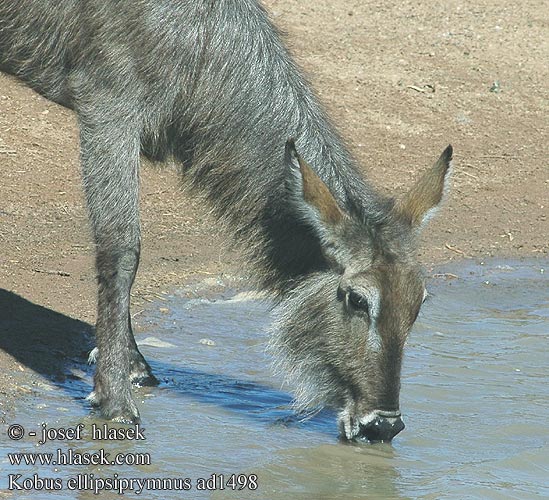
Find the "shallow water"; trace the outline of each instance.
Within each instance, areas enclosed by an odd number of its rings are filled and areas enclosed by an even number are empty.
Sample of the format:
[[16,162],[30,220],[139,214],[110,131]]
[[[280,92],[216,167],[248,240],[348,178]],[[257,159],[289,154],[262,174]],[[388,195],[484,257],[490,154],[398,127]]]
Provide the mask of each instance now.
[[[347,446],[338,443],[334,414],[326,411],[302,423],[290,412],[291,392],[269,369],[270,360],[264,352],[269,315],[267,306],[256,298],[240,294],[228,299],[185,298],[176,294],[139,318],[141,348],[162,381],[161,388],[138,390],[145,441],[92,441],[90,425],[104,423],[90,418],[83,398],[91,387],[90,371],[83,367],[75,371],[76,378],[59,387],[47,384],[41,398],[25,401],[16,410],[14,422],[39,433],[42,421],[53,427],[72,427],[84,422],[83,440],[36,444],[39,437],[11,441],[6,437],[7,425],[0,428],[0,489],[8,488],[8,474],[23,474],[18,483],[27,477],[61,478],[63,490],[48,494],[43,491],[15,492],[17,498],[94,498],[93,492],[67,491],[67,478],[94,473],[93,478],[190,478],[192,489],[186,492],[143,491],[145,498],[363,499],[400,498],[450,499],[549,498],[549,262],[511,262],[447,267],[428,283],[429,297],[409,339],[403,371],[401,406],[407,428],[390,444]],[[56,452],[56,448],[82,452],[149,453],[151,466],[13,466],[6,455],[11,452]],[[234,473],[244,475],[234,480],[254,486],[253,474],[257,476],[258,489],[232,492],[230,483],[224,490],[196,491],[198,478],[208,479],[213,474],[223,474],[226,483]],[[104,498],[119,497],[111,491]]]

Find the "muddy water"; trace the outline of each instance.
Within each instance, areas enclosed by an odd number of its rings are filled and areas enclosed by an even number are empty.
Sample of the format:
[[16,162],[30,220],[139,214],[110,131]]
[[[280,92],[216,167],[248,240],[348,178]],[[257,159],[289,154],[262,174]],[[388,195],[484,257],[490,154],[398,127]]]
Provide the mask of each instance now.
[[[97,478],[187,478],[192,489],[183,493],[148,489],[140,494],[146,498],[363,499],[398,498],[453,499],[549,498],[549,262],[511,262],[441,269],[441,275],[429,280],[430,295],[408,342],[404,367],[401,403],[407,427],[391,445],[345,446],[337,443],[335,416],[328,411],[301,422],[290,411],[291,393],[269,370],[269,358],[264,352],[269,317],[267,307],[258,299],[240,294],[226,299],[185,298],[179,293],[139,317],[138,342],[163,383],[160,388],[138,391],[145,441],[93,441],[90,426],[104,423],[90,418],[83,399],[91,384],[90,372],[85,367],[75,368],[71,382],[57,387],[45,380],[42,397],[20,403],[13,421],[39,436],[13,441],[6,439],[7,425],[0,427],[0,489],[8,488],[8,474],[22,474],[18,484],[25,478],[59,478],[63,489],[50,494],[43,491],[16,492],[13,498],[96,498],[92,491],[68,491],[68,478],[86,475],[90,489]],[[104,449],[106,453],[150,454],[150,465],[50,466],[11,466],[7,452],[93,452]],[[53,427],[73,427],[83,422],[82,440],[38,443],[42,421]],[[206,484],[217,491],[197,491],[198,479],[210,479],[212,474],[224,475],[225,489],[220,491],[220,476]],[[231,492],[231,485],[246,485],[242,491]],[[104,498],[120,498],[116,493],[106,492]]]

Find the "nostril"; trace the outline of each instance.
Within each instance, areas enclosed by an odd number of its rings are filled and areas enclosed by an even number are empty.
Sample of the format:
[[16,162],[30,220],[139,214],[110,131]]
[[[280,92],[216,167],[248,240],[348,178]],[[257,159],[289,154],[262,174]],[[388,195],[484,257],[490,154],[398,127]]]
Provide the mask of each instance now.
[[393,438],[406,427],[400,416],[394,417],[377,416],[377,417],[366,424],[360,426],[359,437],[368,439],[371,442],[390,442]]

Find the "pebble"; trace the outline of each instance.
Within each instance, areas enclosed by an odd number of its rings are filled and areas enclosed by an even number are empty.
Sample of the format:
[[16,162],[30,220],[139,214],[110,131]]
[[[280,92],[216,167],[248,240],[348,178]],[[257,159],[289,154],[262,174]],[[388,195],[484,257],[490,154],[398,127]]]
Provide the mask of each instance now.
[[168,342],[166,342],[155,337],[148,337],[137,342],[137,345],[144,345],[154,347],[164,348],[171,347],[175,347],[175,345]]

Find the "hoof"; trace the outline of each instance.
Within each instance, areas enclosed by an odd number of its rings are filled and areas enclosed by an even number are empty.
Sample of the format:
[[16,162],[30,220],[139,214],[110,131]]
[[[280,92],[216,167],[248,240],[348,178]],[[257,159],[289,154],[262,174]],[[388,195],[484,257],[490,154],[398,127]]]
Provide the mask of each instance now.
[[[129,380],[135,387],[154,387],[160,384],[159,380],[153,375],[151,367],[145,360],[138,350],[131,352],[131,360]],[[89,353],[88,360],[88,364],[91,365],[97,363],[98,353],[98,348],[96,347]],[[87,398],[91,401],[91,395]]]
[[140,422],[139,412],[133,400],[125,401],[111,401],[100,398],[96,391],[92,391],[87,398],[90,403],[97,411],[102,418],[118,423],[127,424],[136,424]]
[[159,380],[151,373],[144,375],[143,377],[142,375],[132,376],[130,380],[132,384],[137,387],[154,387],[160,384]]
[[135,416],[135,415],[131,416],[119,415],[121,416],[117,416],[110,419],[112,422],[130,425],[136,424],[140,423],[140,419],[139,415]]
[[159,386],[159,381],[153,374],[151,368],[139,351],[132,352],[132,357],[130,367],[130,372],[129,379],[134,386],[141,387],[148,386],[146,387]]

